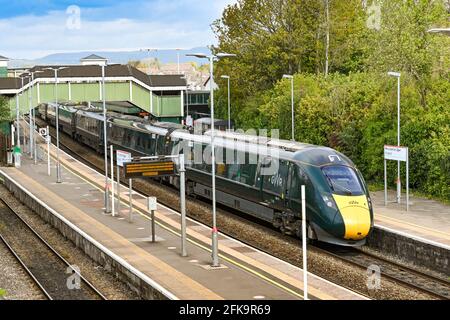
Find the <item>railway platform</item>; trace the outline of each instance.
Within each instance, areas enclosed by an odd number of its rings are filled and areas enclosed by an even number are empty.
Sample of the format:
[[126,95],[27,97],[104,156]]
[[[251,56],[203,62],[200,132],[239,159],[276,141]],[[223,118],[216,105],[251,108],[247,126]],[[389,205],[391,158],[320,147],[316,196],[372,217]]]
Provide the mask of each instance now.
[[[41,162],[36,165],[25,155],[20,168],[8,167],[0,168],[0,174],[6,185],[20,193],[20,200],[26,203],[31,201],[35,211],[61,230],[66,235],[76,233],[72,240],[96,261],[115,273],[146,298],[191,299],[207,300],[276,299],[290,300],[303,298],[302,270],[298,268],[224,235],[220,233],[219,240],[220,268],[210,268],[210,228],[190,219],[187,222],[187,247],[188,257],[182,257],[180,253],[180,214],[159,204],[155,213],[156,231],[156,243],[150,241],[150,218],[146,210],[146,197],[136,192],[132,192],[133,206],[132,221],[129,221],[129,210],[126,204],[129,198],[128,187],[121,186],[122,209],[115,218],[104,213],[104,176],[61,151],[60,156],[63,183],[56,183],[55,162],[52,158],[51,176],[47,176],[47,164]],[[337,299],[341,300],[366,299],[364,297],[309,273],[308,278],[309,299]],[[55,158],[55,147],[51,146],[51,156]]]
[[[406,210],[406,200],[403,196],[401,203],[388,202],[387,206],[384,205],[384,192],[375,192],[371,194],[374,206],[375,225],[380,227],[387,228],[409,235],[418,239],[446,247],[450,250],[450,205],[444,203],[415,196],[410,197],[410,207],[408,213]],[[389,191],[388,195],[388,199],[395,199],[396,196],[394,191]]]
[[[428,268],[445,275],[450,276],[450,206],[441,202],[422,198],[412,195],[410,199],[410,208],[407,212],[404,196],[400,204],[389,201],[385,207],[384,198],[384,192],[373,192],[371,196],[374,207],[374,228],[366,243],[368,247],[405,261],[412,265]],[[388,191],[388,200],[394,200],[397,194],[393,191]]]

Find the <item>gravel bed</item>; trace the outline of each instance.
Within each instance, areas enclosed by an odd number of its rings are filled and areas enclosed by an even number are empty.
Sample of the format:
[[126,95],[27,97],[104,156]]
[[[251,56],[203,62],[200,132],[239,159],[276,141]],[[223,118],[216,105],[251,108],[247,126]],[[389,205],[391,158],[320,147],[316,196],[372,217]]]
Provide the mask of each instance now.
[[0,185],[0,198],[14,208],[18,214],[62,256],[70,263],[79,267],[83,276],[97,288],[107,299],[114,300],[135,300],[140,299],[138,295],[111,274],[98,265],[73,244],[70,240],[66,239],[61,233],[43,220],[40,217],[14,197],[3,185]]
[[0,241],[0,300],[46,300],[46,298],[34,282],[16,259],[2,241]]

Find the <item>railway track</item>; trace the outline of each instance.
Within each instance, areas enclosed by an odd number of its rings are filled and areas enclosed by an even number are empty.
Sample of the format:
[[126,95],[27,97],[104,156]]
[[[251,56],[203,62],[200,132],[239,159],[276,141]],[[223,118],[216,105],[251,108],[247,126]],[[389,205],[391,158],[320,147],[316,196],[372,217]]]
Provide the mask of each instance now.
[[0,238],[1,240],[30,277],[43,294],[49,300],[107,300],[104,296],[87,280],[79,273],[75,266],[73,266],[67,261],[48,243],[24,220],[7,203],[1,199],[0,202]]
[[28,276],[29,279],[33,284],[40,292],[44,298],[48,299],[52,298],[50,296],[35,277],[28,267],[25,264],[17,254],[11,246],[1,234],[0,235],[0,241],[8,251],[9,251],[11,255],[17,262],[22,268],[24,272],[24,278]]
[[385,278],[420,291],[432,296],[437,299],[446,300],[450,299],[450,282],[442,278],[434,276],[412,268],[355,248],[338,247],[329,245],[322,244],[314,247],[318,250],[326,254],[342,260],[355,266],[366,270],[372,266],[378,267],[380,271],[381,279]]
[[[344,248],[338,247],[334,249],[329,248],[327,249],[320,246],[313,246],[312,251],[331,257],[353,266],[359,269],[367,270],[368,266],[375,265],[380,266],[382,279],[387,279],[408,288],[416,290],[429,296],[435,299],[444,299],[446,300],[450,298],[450,283],[446,280],[428,275],[422,272],[370,254],[354,248]],[[96,161],[91,159],[93,151],[64,135],[60,135],[60,145],[65,151],[87,165],[104,174],[103,161]],[[283,254],[276,250],[270,250],[262,247],[257,241],[253,241],[239,237],[238,239],[243,242],[260,250],[294,264],[294,265],[301,266],[299,262],[288,258]],[[144,194],[150,194],[143,188],[141,183],[135,183],[133,189]],[[356,290],[349,285],[339,284],[365,296],[370,296],[368,293],[361,290]],[[161,201],[162,204],[178,212],[179,208],[171,203]],[[204,224],[209,224],[209,222],[190,215],[190,218]],[[289,237],[289,242],[295,242],[300,248],[300,242],[296,239]],[[226,230],[220,230],[226,235],[237,237]],[[260,227],[273,231],[272,227],[265,224]],[[241,220],[246,220],[250,223],[255,223],[252,219],[244,218],[240,215]],[[287,237],[275,231],[279,238],[285,238]],[[53,137],[55,136],[55,130],[51,127],[50,131]],[[122,183],[127,184],[127,181],[122,177]],[[41,119],[37,119],[37,122],[45,123]],[[202,204],[211,205],[202,200]],[[230,215],[235,215],[235,212],[231,212]]]

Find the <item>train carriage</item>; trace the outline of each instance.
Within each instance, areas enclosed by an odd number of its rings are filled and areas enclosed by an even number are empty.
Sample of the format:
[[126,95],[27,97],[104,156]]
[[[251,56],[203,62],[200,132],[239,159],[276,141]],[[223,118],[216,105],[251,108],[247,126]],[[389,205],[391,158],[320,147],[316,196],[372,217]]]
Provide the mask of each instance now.
[[[348,246],[358,246],[364,243],[373,226],[373,213],[370,196],[362,176],[350,159],[331,148],[230,132],[216,132],[216,198],[218,202],[240,211],[271,223],[285,233],[301,236],[301,200],[300,189],[301,185],[306,185],[307,222],[308,238],[330,243]],[[129,151],[135,156],[164,155],[185,153],[186,163],[187,193],[211,199],[211,162],[207,160],[210,153],[210,131],[200,134],[194,134],[180,125],[169,123],[151,123],[135,117],[121,116],[109,113],[108,118],[108,142],[118,149]],[[76,128],[76,139],[90,146],[99,152],[103,153],[103,114],[82,110],[74,113]],[[166,179],[177,188],[179,185],[178,177]],[[198,153],[207,157],[198,162]]]
[[104,146],[104,136],[103,134],[104,118],[103,114],[96,112],[92,112],[83,110],[79,110],[73,114],[75,126],[76,126],[75,139],[89,146],[95,150],[99,153],[103,152]]

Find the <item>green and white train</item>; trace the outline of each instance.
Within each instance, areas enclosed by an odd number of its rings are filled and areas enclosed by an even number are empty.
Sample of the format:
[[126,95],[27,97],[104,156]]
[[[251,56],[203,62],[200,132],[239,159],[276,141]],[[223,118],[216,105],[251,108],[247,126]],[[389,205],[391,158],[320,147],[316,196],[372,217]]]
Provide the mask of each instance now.
[[[373,209],[368,189],[360,172],[348,157],[330,148],[294,142],[216,130],[215,141],[217,159],[216,164],[216,198],[219,203],[270,223],[285,233],[301,236],[301,184],[306,186],[307,227],[308,239],[346,246],[362,246],[373,227]],[[171,123],[150,123],[138,118],[109,114],[108,119],[108,143],[119,149],[131,152],[135,156],[148,156],[184,153],[186,160],[187,193],[211,199],[211,164],[201,156],[210,154],[210,130],[199,134],[187,130],[183,126]],[[103,150],[103,116],[97,112],[72,108],[72,121],[63,121],[60,129],[72,135],[75,139],[92,147],[101,154]],[[50,108],[40,109],[41,117],[47,121]],[[178,187],[179,183],[177,178],[171,178],[169,182]],[[63,126],[70,126],[69,130]]]

